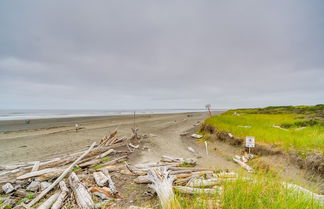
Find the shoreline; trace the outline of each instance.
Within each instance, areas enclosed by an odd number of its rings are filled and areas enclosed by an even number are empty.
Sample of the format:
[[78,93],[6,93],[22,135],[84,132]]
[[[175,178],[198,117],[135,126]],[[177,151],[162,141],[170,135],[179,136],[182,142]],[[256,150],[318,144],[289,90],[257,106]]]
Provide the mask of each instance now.
[[[73,126],[77,123],[82,125],[82,123],[87,123],[98,122],[106,120],[117,119],[115,120],[122,119],[129,119],[133,118],[133,114],[125,114],[120,115],[108,115],[84,116],[66,117],[48,118],[44,118],[30,119],[31,123],[27,124],[24,123],[24,119],[16,120],[0,120],[0,134],[5,133],[19,131],[24,131],[42,129],[53,128],[57,128],[69,126]],[[188,112],[166,113],[142,113],[136,114],[136,117],[143,117],[148,116],[150,117],[155,116],[187,114],[200,113],[204,113],[204,111],[199,111],[195,112]],[[219,112],[218,110],[214,112]]]

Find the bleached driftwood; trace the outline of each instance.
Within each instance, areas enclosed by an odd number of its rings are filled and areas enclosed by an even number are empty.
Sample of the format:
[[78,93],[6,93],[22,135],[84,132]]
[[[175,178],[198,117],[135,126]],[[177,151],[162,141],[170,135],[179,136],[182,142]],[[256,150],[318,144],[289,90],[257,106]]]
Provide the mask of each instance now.
[[135,183],[140,184],[147,184],[152,182],[149,177],[150,176],[147,175],[143,176],[139,176],[135,179],[134,180]]
[[[171,176],[179,182],[182,182],[181,179],[186,179],[188,180],[183,180],[186,181],[190,180],[186,178],[188,178],[194,176],[198,176],[196,177],[207,174],[211,174],[213,172],[211,171],[200,171],[200,172],[182,173],[174,175]],[[139,176],[133,180],[135,181],[133,182],[140,184],[146,184],[151,183],[151,179],[150,179],[149,175],[142,175],[144,176]],[[156,168],[152,168],[155,169],[159,169],[162,167],[158,167]]]
[[113,182],[108,170],[107,169],[103,169],[103,172],[106,177],[108,181],[109,187],[113,195],[117,194],[118,192],[115,186],[114,182]]
[[289,130],[281,127],[282,126],[278,126],[274,124],[273,123],[273,127],[276,128],[286,131],[290,131]]
[[199,171],[207,171],[212,169],[206,168],[202,168],[188,167],[169,167],[168,170],[175,171],[184,170]]
[[179,185],[185,186],[189,181],[190,180],[195,177],[200,177],[198,176],[190,176],[186,178],[180,178],[175,180],[174,183],[174,184]]
[[195,150],[191,147],[187,147],[187,148],[190,152],[195,153]]
[[32,168],[31,172],[37,171],[39,168],[40,164],[39,160],[38,162],[37,160]]
[[95,205],[91,197],[86,188],[80,181],[76,174],[73,172],[72,172],[69,178],[69,183],[73,192],[77,203],[80,208],[85,209],[94,209],[95,207]]
[[61,192],[58,197],[54,204],[52,205],[51,209],[58,209],[62,208],[62,206],[65,200],[66,199],[69,192],[69,190],[66,185],[64,181],[62,181],[58,184],[60,185]]
[[189,194],[212,194],[210,195],[218,194],[222,194],[222,187],[219,187],[211,189],[205,189],[195,188],[183,186],[174,186],[175,191],[182,193]]
[[94,159],[80,164],[78,165],[80,168],[84,168],[90,166],[95,165],[101,162],[103,160],[99,159]]
[[103,158],[109,155],[110,154],[115,152],[115,150],[113,149],[109,149],[109,150],[103,153],[96,157],[99,158]]
[[238,174],[234,172],[219,172],[221,173],[217,173],[216,176],[219,178],[238,178]]
[[100,146],[109,145],[109,143],[113,137],[114,138],[117,134],[117,127],[110,135],[110,136],[105,138],[99,145]]
[[123,162],[123,161],[127,160],[128,156],[129,155],[126,155],[122,156],[113,160],[109,161],[100,165],[104,166],[113,165],[117,163]]
[[94,178],[96,183],[98,184],[96,185],[103,187],[101,186],[106,186],[104,185],[108,182],[108,178],[101,172],[94,172],[93,175]]
[[169,163],[157,162],[155,163],[150,163],[142,164],[138,164],[134,165],[135,168],[140,169],[150,169],[156,167],[175,167],[180,165],[182,163],[176,162],[178,163]]
[[191,137],[197,139],[199,139],[203,137],[202,135],[196,134],[192,134]]
[[43,203],[38,207],[36,208],[39,209],[47,209],[51,208],[51,207],[57,199],[59,195],[59,193],[56,193],[54,194]]
[[169,172],[168,172],[166,167],[161,167],[159,168],[155,168],[151,169],[148,171],[148,175],[153,184],[150,185],[151,188],[154,189],[158,196],[162,207],[164,209],[181,209],[180,205],[175,196],[172,188],[172,184],[174,180],[174,176],[169,176]]
[[186,163],[194,166],[195,164],[196,166],[197,160],[193,158],[186,158],[188,159],[182,158],[177,158],[169,156],[164,155],[162,156],[161,157],[161,161],[164,162],[171,162],[169,163],[173,162]]
[[94,142],[89,148],[88,150],[87,150],[75,161],[62,173],[60,177],[59,177],[53,182],[51,186],[48,187],[44,190],[34,199],[29,203],[26,205],[28,209],[29,208],[30,208],[41,199],[50,191],[68,174],[77,163],[89,153],[95,145],[96,143]]
[[221,180],[217,178],[205,179],[196,179],[194,178],[190,180],[186,186],[189,187],[209,187],[217,185],[221,183],[222,182]]
[[138,149],[139,147],[139,145],[134,145],[131,143],[129,143],[129,146],[135,149]]
[[49,173],[59,171],[57,170],[61,170],[58,168],[49,168],[41,170],[28,173],[25,174],[16,178],[19,180],[25,179],[38,176]]
[[250,167],[250,166],[238,159],[234,157],[233,160],[234,162],[238,163],[238,164],[249,172],[254,172],[254,169]]
[[324,204],[324,195],[320,195],[312,192],[300,186],[293,184],[285,182],[283,182],[283,185],[289,189],[296,193],[301,193],[307,196],[308,196],[308,197],[320,202],[323,206]]
[[49,173],[44,174],[37,177],[36,176],[36,180],[40,182],[50,180],[48,179],[52,179],[56,178],[61,175],[61,174],[64,170],[65,168],[66,170],[66,167],[62,169],[59,169],[56,171]]
[[[85,156],[81,159],[87,159],[98,155],[111,149],[114,149],[128,145],[124,142],[116,144],[115,144],[108,146],[110,147],[105,146],[99,147],[93,149]],[[44,166],[44,168],[55,167],[66,165],[75,161],[78,157],[78,155],[74,154],[66,158],[60,159],[60,160],[49,163]],[[78,154],[82,153],[83,152],[78,152]]]
[[184,170],[170,171],[170,175],[174,175],[186,173],[191,173],[194,171],[187,169],[189,170]]

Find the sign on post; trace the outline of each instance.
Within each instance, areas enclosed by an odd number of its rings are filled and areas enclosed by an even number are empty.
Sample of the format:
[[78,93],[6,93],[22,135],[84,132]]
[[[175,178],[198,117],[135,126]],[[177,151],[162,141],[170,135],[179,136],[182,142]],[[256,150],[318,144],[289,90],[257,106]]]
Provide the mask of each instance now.
[[255,147],[255,138],[252,136],[246,136],[246,147],[251,148]]

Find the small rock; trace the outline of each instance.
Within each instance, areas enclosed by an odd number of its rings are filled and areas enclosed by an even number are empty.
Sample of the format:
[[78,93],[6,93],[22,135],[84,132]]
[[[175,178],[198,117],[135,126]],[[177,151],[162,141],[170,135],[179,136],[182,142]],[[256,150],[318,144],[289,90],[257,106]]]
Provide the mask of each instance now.
[[202,135],[197,134],[193,134],[190,136],[196,139],[199,139],[203,137]]
[[20,185],[16,185],[14,188],[14,190],[18,190],[19,189],[23,187]]
[[36,181],[34,181],[30,183],[27,188],[27,191],[37,192],[39,190],[40,186],[40,182]]
[[50,183],[45,181],[40,183],[40,187],[41,191],[45,190],[47,188],[52,184]]
[[142,138],[145,139],[149,137],[147,134],[143,134]]
[[186,132],[182,132],[184,133],[180,133],[180,136],[186,136],[190,133]]
[[15,191],[14,195],[18,197],[22,197],[22,198],[26,197],[27,193],[26,191],[22,189],[19,189]]
[[6,184],[2,186],[2,189],[5,193],[6,194],[10,193],[14,191],[14,188],[11,183],[6,183]]
[[186,148],[190,151],[190,152],[195,153],[195,150],[191,147]]

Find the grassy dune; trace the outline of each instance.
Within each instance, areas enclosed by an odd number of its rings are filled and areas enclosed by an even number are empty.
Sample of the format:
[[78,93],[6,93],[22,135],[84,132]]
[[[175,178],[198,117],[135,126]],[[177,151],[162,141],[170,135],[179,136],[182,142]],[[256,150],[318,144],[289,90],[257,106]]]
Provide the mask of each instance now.
[[318,201],[307,195],[302,193],[297,193],[287,188],[283,185],[281,180],[274,177],[261,174],[257,174],[252,180],[248,180],[241,178],[236,181],[228,182],[223,185],[224,193],[221,195],[207,196],[209,195],[197,195],[191,196],[178,194],[177,196],[183,209],[191,209],[193,208],[198,209],[215,208],[210,206],[215,204],[215,202],[219,201],[221,208],[226,209],[265,209],[263,208],[272,209],[318,209],[324,207]]
[[234,135],[239,137],[254,136],[257,142],[261,142],[278,145],[288,150],[291,149],[295,149],[301,152],[305,152],[317,150],[324,153],[324,105],[317,105],[315,106],[291,106],[273,107],[250,109],[244,109],[230,110],[220,115],[212,117],[206,120],[206,124],[211,125],[222,131],[229,131]]

